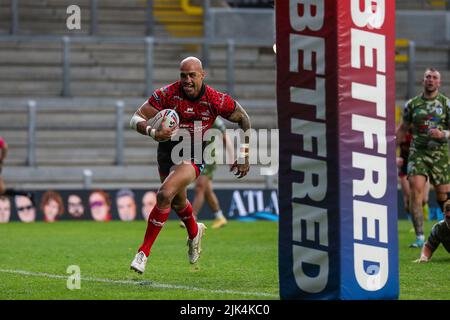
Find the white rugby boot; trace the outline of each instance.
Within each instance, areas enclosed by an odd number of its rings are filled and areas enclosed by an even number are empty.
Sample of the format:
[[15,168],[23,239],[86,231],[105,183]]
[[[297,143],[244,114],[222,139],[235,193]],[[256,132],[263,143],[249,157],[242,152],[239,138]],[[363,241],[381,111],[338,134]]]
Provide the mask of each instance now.
[[141,251],[137,253],[130,266],[130,269],[136,271],[136,272],[141,274],[144,273],[146,265],[148,259],[144,252],[142,251]]
[[188,244],[189,248],[188,252],[189,262],[192,264],[196,263],[200,256],[201,250],[201,240],[205,233],[206,227],[203,223],[197,223],[198,227],[198,232],[196,236],[192,240],[188,239]]

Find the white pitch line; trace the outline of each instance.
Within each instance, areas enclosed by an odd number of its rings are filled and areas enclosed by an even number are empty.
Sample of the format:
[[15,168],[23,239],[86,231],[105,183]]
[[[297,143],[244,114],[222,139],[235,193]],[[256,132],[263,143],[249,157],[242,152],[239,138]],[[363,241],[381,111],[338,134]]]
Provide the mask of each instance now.
[[[226,290],[210,289],[187,286],[182,285],[178,285],[159,283],[144,280],[140,281],[122,280],[116,280],[101,278],[85,277],[81,277],[81,281],[99,282],[116,284],[131,285],[145,285],[150,287],[168,289],[174,289],[194,291],[205,291],[210,293],[229,294],[234,294],[248,296],[258,296],[274,298],[279,298],[278,295],[271,294],[267,293],[257,292],[250,292],[230,290]],[[21,270],[16,270],[0,269],[0,273],[5,273],[18,274],[28,276],[32,276],[49,278],[58,279],[68,279],[69,275],[59,275],[37,272],[33,272]]]

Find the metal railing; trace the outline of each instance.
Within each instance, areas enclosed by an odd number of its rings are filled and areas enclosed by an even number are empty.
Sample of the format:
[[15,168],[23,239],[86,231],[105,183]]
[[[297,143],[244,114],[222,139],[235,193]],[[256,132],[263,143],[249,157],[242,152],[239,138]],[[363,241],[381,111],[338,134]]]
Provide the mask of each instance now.
[[14,35],[15,33],[16,35],[19,31],[19,11],[18,0],[11,0],[11,20],[10,33]]
[[[30,167],[37,167],[37,158],[36,153],[38,144],[37,143],[37,132],[38,128],[37,121],[39,113],[51,110],[58,110],[62,106],[58,103],[42,104],[38,101],[32,100],[27,100],[26,105],[21,105],[27,108],[28,113],[27,126],[27,134],[26,138],[27,144],[26,165]],[[115,122],[114,126],[115,136],[115,160],[114,164],[117,166],[124,166],[125,137],[124,133],[127,121],[125,121],[125,104],[123,100],[116,100],[114,104],[109,105],[105,104],[96,105],[96,108],[115,110]],[[93,172],[89,168],[85,168],[82,173],[83,183],[83,187],[88,189],[92,186],[93,178]],[[276,171],[271,174],[266,173],[265,176],[264,181],[266,188],[274,188],[277,184],[277,178]],[[86,104],[81,106],[69,104],[70,105],[64,105],[64,110],[77,109],[82,107],[86,108],[90,108],[90,105]],[[97,129],[106,128],[111,128],[110,124],[103,127],[100,123]]]
[[[209,41],[207,39],[199,38],[191,38],[177,39],[169,38],[137,37],[133,38],[127,37],[120,37],[74,36],[73,37],[63,36],[0,36],[0,42],[27,42],[31,41],[58,42],[62,43],[62,74],[61,78],[62,86],[61,96],[66,97],[71,97],[71,71],[70,56],[72,43],[108,43],[145,44],[145,78],[146,88],[142,95],[149,96],[153,93],[154,87],[154,45],[158,43],[175,44],[203,44]],[[211,41],[207,45],[220,45],[226,47],[226,81],[227,93],[234,97],[235,91],[235,64],[236,46],[245,46],[254,45],[272,47],[272,43],[254,41],[253,43],[232,40],[231,38],[225,41]],[[28,121],[27,165],[32,166],[36,166],[36,129],[37,113],[40,108],[35,100],[30,100],[27,105],[29,118]],[[115,165],[124,165],[124,139],[123,135],[124,111],[124,102],[119,99],[116,103],[116,122]]]
[[[10,9],[11,17],[10,34],[15,35],[20,34],[20,22],[19,18],[20,14],[19,6],[20,0],[11,0],[11,11]],[[98,0],[90,0],[89,11],[90,9],[90,24],[89,35],[97,35],[98,31]],[[146,0],[146,36],[152,36],[154,28],[153,5],[153,0]],[[209,3],[209,0],[204,1]]]
[[[273,43],[265,41],[257,41],[249,39],[241,40],[225,39],[215,40],[208,30],[211,30],[210,0],[203,1],[204,24],[204,38],[161,38],[153,37],[154,24],[153,9],[153,0],[147,0],[147,9],[146,14],[147,18],[146,37],[128,37],[98,36],[98,0],[90,0],[90,24],[89,35],[66,35],[62,36],[54,35],[20,35],[19,0],[11,0],[11,18],[10,35],[0,36],[0,42],[58,42],[62,44],[61,84],[62,86],[61,97],[72,97],[71,83],[72,83],[70,58],[72,50],[72,44],[100,44],[105,43],[144,44],[145,49],[145,90],[142,94],[149,97],[154,89],[154,70],[155,44],[173,44],[180,45],[191,44],[202,45],[202,61],[205,68],[209,67],[210,61],[209,56],[210,46],[224,46],[226,51],[226,92],[233,96],[235,92],[235,75],[234,71],[235,63],[236,46],[263,46],[272,47]],[[30,166],[36,166],[36,130],[37,114],[41,107],[35,101],[31,100],[27,103],[28,113],[28,142],[26,163]],[[123,135],[124,105],[123,101],[117,100],[116,105],[116,124],[115,161],[116,165],[124,165],[124,139]]]
[[[37,118],[39,110],[53,108],[48,106],[42,106],[34,100],[28,100],[27,105],[28,112],[27,131],[27,141],[26,162],[27,166],[35,167],[37,163],[36,151],[37,141],[36,143],[37,131]],[[122,166],[124,165],[124,151],[125,145],[124,141],[125,105],[122,100],[117,100],[114,107],[115,111],[115,165]],[[110,106],[106,106],[103,108],[113,108]],[[80,108],[78,105],[76,108]]]
[[[208,47],[213,46],[226,46],[227,86],[227,93],[233,96],[235,91],[234,86],[235,81],[234,66],[235,64],[236,46],[255,46],[272,47],[273,44],[263,41],[236,41],[232,39],[224,40],[215,40],[200,38],[165,38],[143,37],[109,37],[87,36],[75,36],[71,37],[65,36],[0,36],[0,42],[58,42],[62,43],[62,79],[62,89],[61,96],[66,97],[71,97],[71,69],[70,56],[72,43],[94,44],[109,43],[140,44],[145,44],[145,78],[146,88],[142,95],[149,96],[153,92],[154,88],[153,84],[154,80],[154,49],[155,44],[198,44],[202,45],[206,43]],[[202,61],[206,58],[202,56]]]
[[[396,54],[395,59],[396,63],[407,63],[407,87],[406,98],[409,99],[415,95],[415,78],[416,56],[416,46],[415,42],[407,39],[396,39]],[[400,53],[400,51],[405,51],[406,49],[406,53]]]
[[[265,41],[237,41],[232,39],[222,40],[216,40],[205,38],[166,38],[144,37],[126,37],[74,36],[70,37],[66,36],[0,36],[0,42],[28,42],[32,41],[55,42],[62,42],[62,89],[61,96],[66,97],[71,97],[71,65],[70,61],[71,49],[71,44],[76,43],[86,43],[93,44],[110,43],[141,44],[145,44],[145,91],[142,95],[150,96],[154,89],[154,52],[156,44],[199,44],[207,47],[214,46],[226,46],[226,92],[232,96],[235,94],[235,73],[236,46],[253,46],[272,47],[272,43]],[[402,63],[407,65],[408,74],[406,98],[414,95],[416,58],[416,42],[405,39],[397,39],[396,44],[397,53],[395,58],[397,63]],[[208,60],[206,56],[202,56],[203,63]]]
[[[261,37],[261,34],[272,34],[270,41],[274,42],[275,27],[269,32],[260,30],[261,25],[254,26],[253,24],[247,24],[248,29],[256,29],[249,34],[243,37],[242,36],[246,32],[234,32],[230,35],[222,35],[215,31],[215,24],[218,16],[226,15],[224,18],[226,22],[231,16],[243,14],[238,21],[248,21],[249,17],[244,14],[258,14],[258,20],[262,19],[262,26],[268,25],[265,20],[269,19],[270,24],[275,24],[273,10],[264,11],[262,10],[223,10],[215,8],[211,8],[210,0],[203,0],[201,9],[203,16],[203,41],[194,40],[194,41],[189,40],[184,43],[191,44],[202,44],[202,61],[205,68],[209,67],[210,61],[209,54],[210,46],[219,38],[226,43],[228,38],[233,38],[237,41],[241,37],[245,40],[242,42],[252,42],[257,36]],[[13,36],[20,36],[19,4],[21,0],[11,0],[11,19],[10,34]],[[90,19],[88,36],[98,36],[98,0],[90,0],[89,5]],[[154,31],[155,27],[155,21],[153,5],[153,0],[146,0],[146,37],[155,37]],[[70,39],[75,37],[69,32],[65,34],[68,38],[63,38],[65,47],[70,45]],[[260,41],[267,41],[265,38],[260,38]],[[267,16],[268,11],[273,18]],[[228,25],[227,30],[233,27]],[[66,96],[71,95],[68,91]],[[262,17],[259,13],[263,13]]]

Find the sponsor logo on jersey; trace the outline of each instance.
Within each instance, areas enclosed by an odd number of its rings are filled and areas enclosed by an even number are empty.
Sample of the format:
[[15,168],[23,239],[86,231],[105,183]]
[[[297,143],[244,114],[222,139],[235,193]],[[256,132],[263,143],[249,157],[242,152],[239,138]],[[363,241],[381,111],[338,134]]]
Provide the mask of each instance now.
[[157,93],[158,92],[154,92],[152,96],[153,96],[153,97],[156,101],[156,102],[160,103],[160,99]]

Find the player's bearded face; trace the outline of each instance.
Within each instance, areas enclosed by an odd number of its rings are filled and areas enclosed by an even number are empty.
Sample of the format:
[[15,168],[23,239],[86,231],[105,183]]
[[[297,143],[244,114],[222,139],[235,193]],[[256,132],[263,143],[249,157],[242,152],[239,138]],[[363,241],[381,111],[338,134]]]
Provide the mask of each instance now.
[[429,93],[435,92],[435,91],[439,89],[440,85],[440,75],[438,72],[434,71],[429,71],[425,73],[423,83],[425,91]]
[[199,68],[192,68],[182,67],[180,70],[180,77],[182,88],[186,95],[193,98],[198,96],[201,90],[203,82],[204,76],[204,71]]

